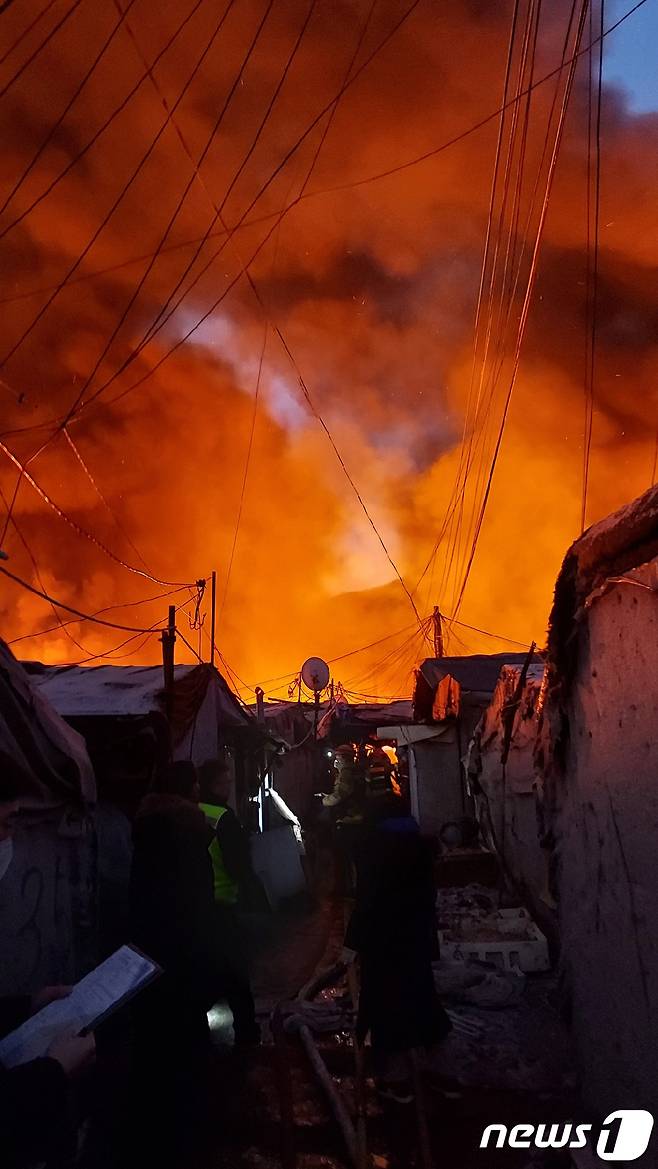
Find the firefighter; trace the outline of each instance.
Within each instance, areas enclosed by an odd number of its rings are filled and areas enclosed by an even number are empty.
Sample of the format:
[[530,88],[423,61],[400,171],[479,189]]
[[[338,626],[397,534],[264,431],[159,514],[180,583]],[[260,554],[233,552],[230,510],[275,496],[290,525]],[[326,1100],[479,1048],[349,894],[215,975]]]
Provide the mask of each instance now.
[[334,859],[334,887],[336,892],[345,894],[351,892],[354,880],[353,867],[354,853],[362,828],[364,805],[364,768],[357,762],[353,745],[346,743],[336,747],[334,762],[335,778],[332,792],[322,798],[324,823],[331,826],[331,840]]
[[335,777],[332,792],[322,798],[322,806],[330,810],[336,823],[346,818],[353,819],[360,816],[362,810],[363,794],[362,771],[356,764],[353,744],[346,743],[336,747],[334,762]]
[[393,782],[393,764],[381,745],[377,743],[373,747],[368,759],[365,788],[366,797],[368,801],[397,794]]

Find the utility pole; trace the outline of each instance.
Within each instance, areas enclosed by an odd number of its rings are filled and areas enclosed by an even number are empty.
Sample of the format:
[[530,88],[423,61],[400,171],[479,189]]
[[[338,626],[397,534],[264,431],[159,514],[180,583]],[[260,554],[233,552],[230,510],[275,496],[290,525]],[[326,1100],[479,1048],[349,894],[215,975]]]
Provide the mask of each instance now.
[[439,607],[435,606],[433,610],[433,615],[432,619],[433,625],[433,632],[434,652],[435,658],[439,659],[444,657],[444,647],[442,621],[442,616]]
[[257,707],[257,720],[259,724],[264,727],[265,725],[264,698],[264,692],[261,686],[256,686],[255,692]]
[[173,703],[174,675],[174,650],[176,638],[176,611],[175,606],[169,606],[168,613],[168,628],[162,632],[162,639],[164,684],[167,715],[171,718]]
[[210,664],[214,667],[215,653],[216,612],[216,571],[213,570],[211,576],[211,641]]

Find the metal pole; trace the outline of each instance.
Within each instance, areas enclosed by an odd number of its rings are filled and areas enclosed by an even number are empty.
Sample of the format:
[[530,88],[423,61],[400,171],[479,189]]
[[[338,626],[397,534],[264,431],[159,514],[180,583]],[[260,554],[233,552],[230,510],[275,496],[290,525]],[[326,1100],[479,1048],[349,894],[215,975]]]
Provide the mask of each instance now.
[[320,691],[315,690],[314,695],[314,725],[313,729],[314,741],[317,742],[317,736],[319,717]]
[[211,576],[211,640],[210,663],[214,667],[215,651],[216,612],[216,571],[213,570]]

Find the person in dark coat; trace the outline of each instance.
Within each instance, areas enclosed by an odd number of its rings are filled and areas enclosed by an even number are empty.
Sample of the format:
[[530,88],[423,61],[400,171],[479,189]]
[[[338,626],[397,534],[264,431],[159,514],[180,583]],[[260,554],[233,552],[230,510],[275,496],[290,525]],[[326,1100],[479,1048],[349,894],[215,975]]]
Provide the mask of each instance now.
[[211,835],[197,803],[200,794],[194,764],[177,761],[160,780],[157,791],[145,797],[138,810],[134,826],[130,892],[131,940],[162,967],[163,974],[135,1000],[133,1009],[137,1084],[141,1094],[137,1104],[148,1156],[174,1162],[193,1134],[210,1045],[207,1012],[217,997],[218,963],[213,941],[213,876],[208,849]]
[[346,933],[345,946],[359,955],[361,980],[357,1034],[361,1043],[370,1031],[375,1074],[384,1093],[401,1102],[410,1101],[408,1055],[414,1050],[432,1048],[450,1031],[450,1022],[438,999],[433,980],[432,961],[438,959],[432,850],[429,842],[422,838],[415,818],[400,814],[400,801],[392,797],[370,809],[356,857],[357,878],[355,907]]
[[[93,1034],[83,1037],[63,1037],[52,1043],[46,1056],[10,1069],[0,1066],[0,1146],[2,1167],[18,1169],[37,1161],[59,1166],[68,1163],[74,1155],[77,1142],[77,1125],[71,1092],[71,1080],[94,1059],[95,1045]],[[17,1028],[31,1015],[70,992],[70,987],[52,986],[32,995],[0,998],[0,1039]],[[13,857],[13,821],[19,810],[18,800],[0,800],[0,886]]]

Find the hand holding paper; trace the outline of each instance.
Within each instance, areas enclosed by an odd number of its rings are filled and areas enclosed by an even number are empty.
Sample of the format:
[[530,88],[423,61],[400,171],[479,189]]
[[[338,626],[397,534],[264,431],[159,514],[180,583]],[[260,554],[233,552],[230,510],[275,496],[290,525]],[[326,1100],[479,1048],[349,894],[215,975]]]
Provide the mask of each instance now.
[[69,1078],[80,1073],[94,1061],[96,1052],[96,1045],[94,1035],[90,1033],[83,1036],[77,1036],[61,1037],[51,1044],[47,1051],[47,1056],[57,1061]]

